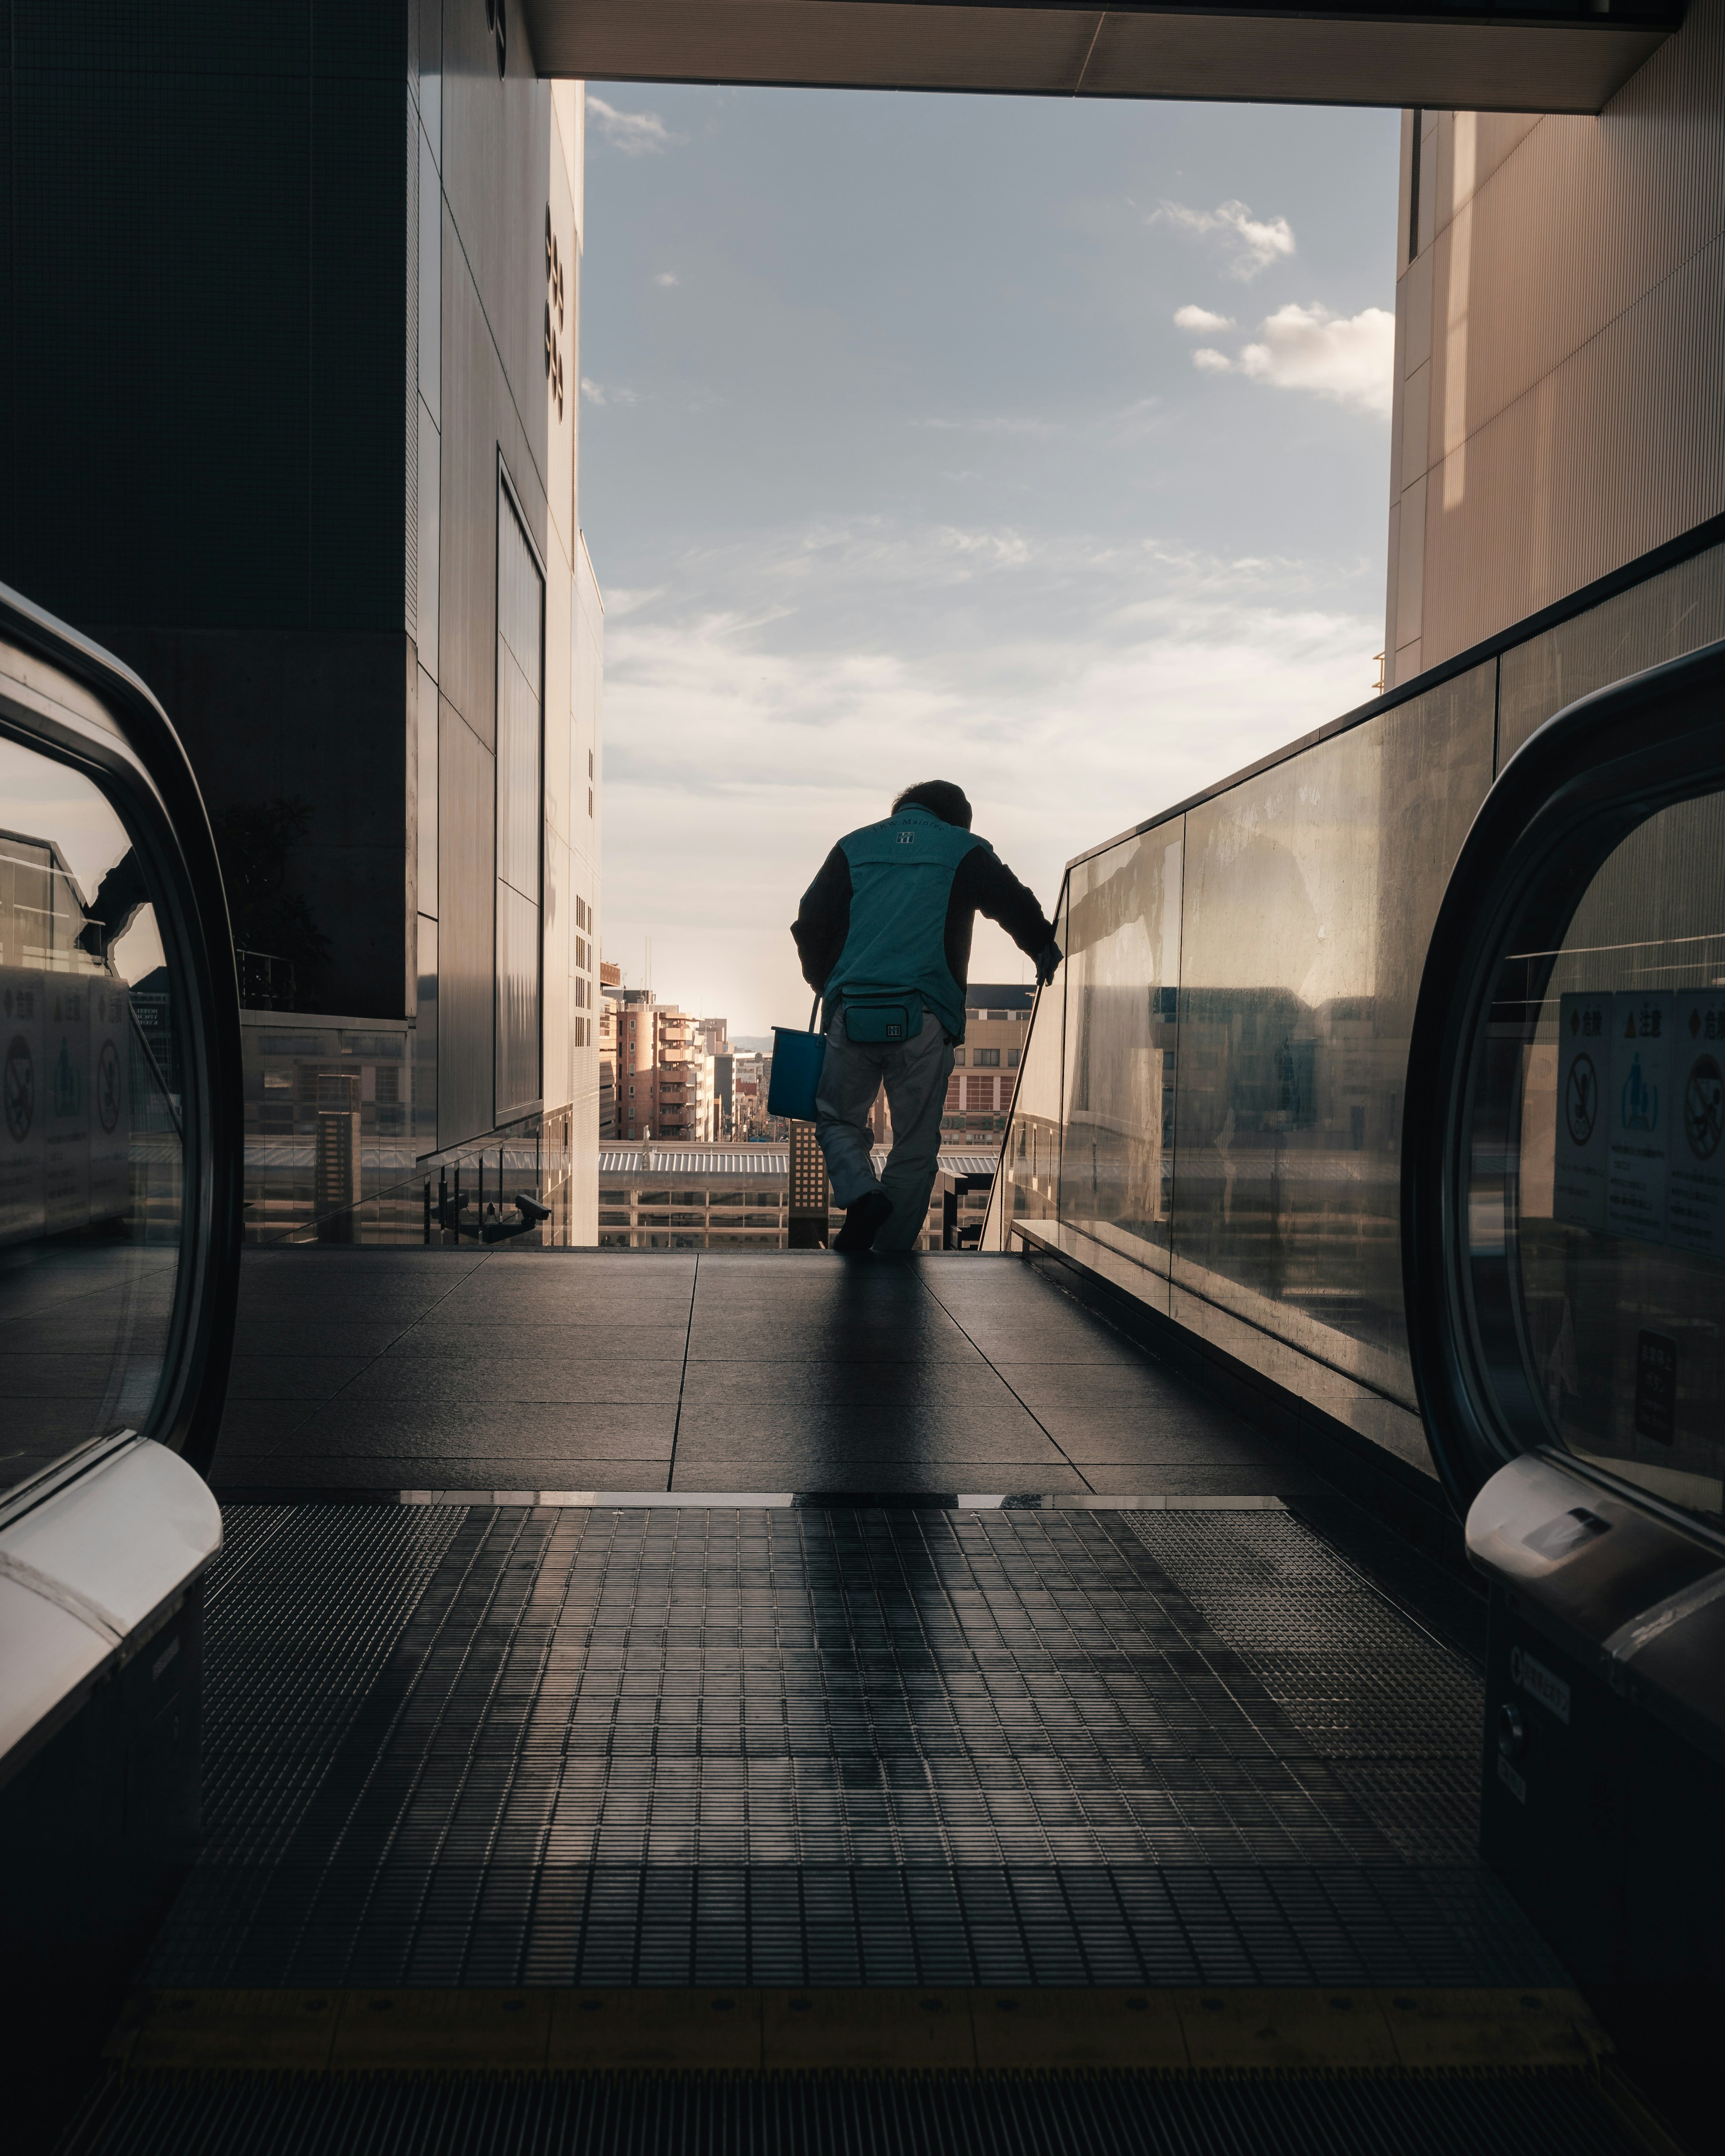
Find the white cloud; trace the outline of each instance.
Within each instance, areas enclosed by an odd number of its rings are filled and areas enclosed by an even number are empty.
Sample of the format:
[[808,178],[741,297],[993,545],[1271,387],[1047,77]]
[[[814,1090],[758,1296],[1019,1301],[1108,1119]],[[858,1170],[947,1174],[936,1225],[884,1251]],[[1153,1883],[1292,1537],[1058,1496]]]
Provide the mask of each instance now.
[[655,285],[663,287],[675,287],[680,283],[680,277],[675,273],[667,271],[656,274],[654,279]]
[[[1049,906],[1065,859],[1085,845],[1186,795],[1368,697],[1378,625],[1323,603],[1324,572],[1281,561],[1226,561],[1189,549],[1063,535],[860,519],[790,531],[680,561],[662,591],[607,608],[604,952],[638,975],[649,933],[658,993],[728,1016],[739,1033],[801,1020],[808,1004],[784,924],[834,838],[882,814],[895,788],[920,777],[957,775],[978,805],[978,825]],[[978,979],[1022,979],[1021,956],[993,926],[979,921],[972,973]]]
[[626,386],[605,385],[591,377],[581,377],[580,383],[582,393],[590,403],[598,406],[633,406],[639,401],[637,393]]
[[1224,275],[1247,282],[1278,259],[1291,256],[1296,249],[1293,232],[1286,217],[1266,220],[1254,218],[1247,204],[1231,199],[1212,212],[1194,210],[1184,205],[1165,201],[1147,221],[1165,223],[1200,238],[1213,239],[1224,257]]
[[1192,333],[1214,333],[1236,327],[1235,320],[1213,312],[1196,305],[1186,305],[1177,310],[1173,318],[1177,326]]
[[1317,302],[1306,308],[1291,302],[1260,323],[1258,341],[1245,346],[1235,360],[1213,348],[1200,348],[1193,354],[1194,366],[1208,372],[1235,372],[1279,388],[1304,390],[1387,418],[1392,408],[1394,318],[1385,310],[1368,307],[1353,317],[1338,316]]
[[615,107],[588,89],[585,103],[588,121],[594,124],[604,141],[630,156],[659,151],[669,146],[673,140],[660,116],[649,112],[630,112]]

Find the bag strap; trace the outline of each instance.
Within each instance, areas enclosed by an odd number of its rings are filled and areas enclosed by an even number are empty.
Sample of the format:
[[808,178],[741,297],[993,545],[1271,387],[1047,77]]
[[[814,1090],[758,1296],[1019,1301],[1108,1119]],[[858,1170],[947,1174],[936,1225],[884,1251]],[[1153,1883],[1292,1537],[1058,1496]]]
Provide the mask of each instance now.
[[816,1021],[821,1003],[821,993],[817,989],[812,1006],[809,1030],[812,1034],[818,1030]]

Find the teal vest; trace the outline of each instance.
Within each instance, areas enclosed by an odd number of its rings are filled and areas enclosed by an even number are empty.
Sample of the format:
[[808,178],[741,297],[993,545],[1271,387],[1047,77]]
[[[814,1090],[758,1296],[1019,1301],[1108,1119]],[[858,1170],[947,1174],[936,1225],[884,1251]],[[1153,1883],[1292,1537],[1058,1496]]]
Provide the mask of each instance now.
[[889,819],[855,831],[840,841],[850,868],[852,893],[848,938],[822,992],[829,1004],[841,994],[919,997],[956,1040],[964,1035],[964,995],[946,963],[944,937],[952,883],[960,861],[981,842],[973,833],[948,824],[927,808],[910,806]]

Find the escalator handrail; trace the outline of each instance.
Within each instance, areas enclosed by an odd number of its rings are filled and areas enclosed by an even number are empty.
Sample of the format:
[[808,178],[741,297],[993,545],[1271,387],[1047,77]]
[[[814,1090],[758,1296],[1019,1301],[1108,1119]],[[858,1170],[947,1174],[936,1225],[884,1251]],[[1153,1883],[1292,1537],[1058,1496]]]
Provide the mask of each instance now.
[[[1466,1236],[1468,1123],[1474,1051],[1511,925],[1554,952],[1594,872],[1618,844],[1655,814],[1686,798],[1725,788],[1725,640],[1595,691],[1550,717],[1506,763],[1475,818],[1447,884],[1429,945],[1410,1035],[1401,1167],[1401,1243],[1406,1323],[1417,1400],[1446,1495],[1461,1514],[1495,1469],[1543,1441],[1533,1430],[1512,1428],[1478,1350]],[[1546,918],[1523,914],[1529,905],[1546,908]]]
[[69,710],[63,721],[40,708],[0,709],[0,731],[85,771],[106,794],[124,796],[126,824],[150,870],[165,952],[171,952],[184,994],[185,1081],[181,1095],[187,1211],[164,1363],[165,1378],[148,1434],[206,1474],[217,1444],[232,1349],[242,1231],[244,1094],[239,994],[223,882],[206,808],[188,758],[167,714],[145,683],[100,646],[10,588],[0,583],[0,642],[70,679],[101,704],[113,730],[99,735]]

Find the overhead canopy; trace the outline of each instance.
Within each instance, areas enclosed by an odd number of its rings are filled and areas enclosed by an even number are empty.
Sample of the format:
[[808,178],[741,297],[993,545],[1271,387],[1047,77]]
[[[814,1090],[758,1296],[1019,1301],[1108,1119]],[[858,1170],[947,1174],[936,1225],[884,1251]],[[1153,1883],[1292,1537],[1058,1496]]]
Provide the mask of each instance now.
[[1250,12],[1187,0],[1179,8],[943,4],[941,0],[518,0],[540,73],[547,76],[639,80],[1595,113],[1677,24],[1681,7],[1629,0],[1562,0],[1550,8],[1495,8],[1472,0],[1450,8],[1397,8],[1379,0],[1367,8],[1295,6],[1263,0]]

